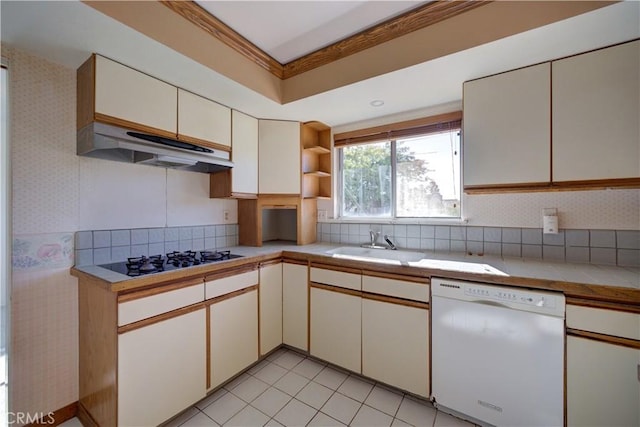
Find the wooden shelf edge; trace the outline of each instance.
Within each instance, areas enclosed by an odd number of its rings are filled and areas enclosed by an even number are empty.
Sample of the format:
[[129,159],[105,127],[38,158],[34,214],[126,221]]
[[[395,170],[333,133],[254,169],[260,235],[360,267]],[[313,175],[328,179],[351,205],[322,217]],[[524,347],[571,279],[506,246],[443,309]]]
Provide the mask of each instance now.
[[327,172],[321,171],[311,171],[309,172],[304,172],[304,175],[307,176],[328,177],[331,177],[331,174]]
[[317,154],[330,154],[331,150],[328,148],[321,146],[317,145],[319,146],[308,147],[304,148],[304,151],[309,152],[311,152]]
[[464,186],[464,192],[467,194],[481,194],[502,193],[525,192],[546,192],[569,191],[581,191],[611,189],[629,189],[640,188],[640,178],[622,178],[618,179],[587,180],[544,183],[531,183],[477,186]]

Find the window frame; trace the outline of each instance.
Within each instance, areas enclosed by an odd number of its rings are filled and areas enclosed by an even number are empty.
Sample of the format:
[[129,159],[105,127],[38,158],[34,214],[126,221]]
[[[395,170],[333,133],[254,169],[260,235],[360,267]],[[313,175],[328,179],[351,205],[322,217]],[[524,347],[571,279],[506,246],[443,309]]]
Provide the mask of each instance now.
[[[335,192],[338,196],[336,201],[339,205],[336,211],[340,220],[357,221],[404,221],[457,222],[463,220],[462,164],[462,112],[455,112],[425,118],[339,134],[334,135],[334,150],[338,150],[337,156],[338,164],[338,172],[336,181],[337,187]],[[397,217],[397,141],[414,137],[426,136],[448,131],[455,131],[457,128],[460,137],[458,151],[458,166],[460,173],[460,180],[457,184],[460,192],[460,207],[458,216],[407,216]],[[390,142],[391,178],[391,204],[389,216],[353,216],[345,215],[344,208],[344,149],[350,146],[374,144],[382,142]]]

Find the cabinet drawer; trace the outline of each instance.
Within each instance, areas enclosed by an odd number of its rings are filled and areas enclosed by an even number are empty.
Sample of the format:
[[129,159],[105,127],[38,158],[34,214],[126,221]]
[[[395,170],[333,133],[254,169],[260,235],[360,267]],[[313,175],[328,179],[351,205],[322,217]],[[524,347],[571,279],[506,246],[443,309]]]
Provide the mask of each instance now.
[[205,299],[209,299],[221,296],[251,286],[257,285],[259,282],[259,273],[257,269],[249,272],[242,273],[235,275],[218,279],[210,280],[205,283]]
[[370,292],[378,294],[423,302],[429,302],[429,285],[425,284],[393,279],[363,275],[362,278],[362,290],[366,292]]
[[118,306],[118,326],[121,326],[168,312],[203,301],[204,297],[204,283],[194,285],[141,298],[119,303]]
[[572,305],[566,305],[566,319],[567,327],[587,331],[626,338],[640,340],[640,315],[632,313]]
[[357,274],[311,267],[310,274],[310,281],[313,282],[330,285],[356,290],[362,290],[362,284],[361,275]]

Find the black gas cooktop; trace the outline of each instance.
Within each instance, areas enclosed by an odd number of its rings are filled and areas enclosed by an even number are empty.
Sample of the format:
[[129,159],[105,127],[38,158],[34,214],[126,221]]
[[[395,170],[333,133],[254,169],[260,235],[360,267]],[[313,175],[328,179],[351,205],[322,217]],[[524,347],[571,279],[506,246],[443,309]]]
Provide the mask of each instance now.
[[99,266],[119,273],[134,277],[144,275],[179,269],[205,264],[213,263],[225,260],[242,257],[241,255],[231,254],[230,251],[187,251],[181,252],[175,251],[164,255],[157,255],[128,258],[127,261],[100,265]]

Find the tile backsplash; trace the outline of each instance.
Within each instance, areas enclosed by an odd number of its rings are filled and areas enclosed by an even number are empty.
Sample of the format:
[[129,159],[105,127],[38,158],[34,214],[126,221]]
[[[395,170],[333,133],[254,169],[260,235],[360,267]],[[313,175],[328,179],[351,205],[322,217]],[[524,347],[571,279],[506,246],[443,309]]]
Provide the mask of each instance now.
[[129,257],[135,257],[162,254],[174,251],[221,249],[238,244],[238,224],[220,224],[201,226],[110,230],[80,231],[75,234],[75,265],[97,265],[126,260]]
[[614,265],[625,267],[640,267],[640,230],[562,230],[557,234],[543,234],[540,228],[485,227],[471,226],[428,225],[345,223],[347,222],[317,223],[318,241],[330,243],[357,245],[370,242],[369,230],[380,231],[378,242],[384,243],[383,236],[388,234],[396,246],[401,249],[443,252],[464,252],[476,255],[483,254],[507,257],[517,257],[583,263]]

